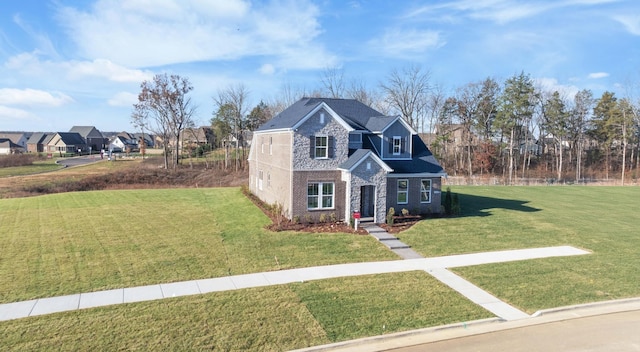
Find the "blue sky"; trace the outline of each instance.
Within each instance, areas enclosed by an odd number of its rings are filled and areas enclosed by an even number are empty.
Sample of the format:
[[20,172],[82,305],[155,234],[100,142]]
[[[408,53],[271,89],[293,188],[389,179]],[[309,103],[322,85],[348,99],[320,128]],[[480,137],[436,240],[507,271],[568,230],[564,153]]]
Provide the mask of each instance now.
[[0,130],[45,131],[67,131],[74,125],[93,125],[103,131],[134,130],[130,123],[131,105],[135,102],[140,83],[158,73],[171,73],[188,77],[194,86],[192,98],[197,106],[197,124],[207,124],[214,109],[212,97],[229,85],[244,84],[250,92],[251,105],[276,98],[284,85],[309,91],[321,87],[321,75],[328,68],[340,68],[346,81],[357,80],[375,89],[391,70],[417,64],[431,73],[431,82],[449,92],[462,85],[491,76],[501,81],[522,71],[529,74],[538,84],[570,94],[581,89],[592,89],[596,98],[606,89],[622,96],[640,81],[640,0],[538,0],[367,1],[293,0],[265,1],[227,0],[21,0],[0,3]]

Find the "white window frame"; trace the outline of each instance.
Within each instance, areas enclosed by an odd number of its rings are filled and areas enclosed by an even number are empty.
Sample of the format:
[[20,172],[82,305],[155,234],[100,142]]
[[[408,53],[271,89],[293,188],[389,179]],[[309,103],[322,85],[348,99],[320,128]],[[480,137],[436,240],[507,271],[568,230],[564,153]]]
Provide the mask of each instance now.
[[[398,179],[397,182],[397,204],[408,204],[409,200],[409,180],[407,179]],[[406,185],[407,186],[403,189],[402,190],[400,185],[403,181]],[[401,194],[404,194],[405,201],[401,201],[400,198]]]
[[269,138],[269,154],[272,155],[273,151],[273,138],[271,135]]
[[[320,210],[335,209],[335,182],[309,182],[307,186],[307,210]],[[311,185],[317,185],[317,194],[309,194],[309,190]],[[331,194],[325,194],[325,185],[331,185]],[[315,199],[316,207],[310,206],[310,199]],[[330,202],[330,206],[325,206],[325,200]]]
[[267,188],[270,188],[271,186],[271,179],[270,172],[267,172]]
[[258,173],[258,188],[259,190],[263,190],[263,170],[259,170]]
[[[392,147],[392,154],[395,155],[401,155],[402,151],[402,137],[400,136],[393,136]],[[397,141],[397,145],[396,143]]]
[[[432,180],[430,179],[421,179],[420,188],[421,186],[420,197],[421,203],[431,203],[432,201]],[[428,180],[429,186],[427,190],[424,186],[424,182]],[[426,193],[428,200],[424,200],[423,194],[424,196]]]
[[[315,135],[314,138],[314,155],[315,159],[328,159],[329,157],[329,136],[327,135]],[[318,142],[319,138],[324,140],[326,145],[322,146],[318,146]],[[320,150],[324,150],[324,156],[318,156],[318,151]]]

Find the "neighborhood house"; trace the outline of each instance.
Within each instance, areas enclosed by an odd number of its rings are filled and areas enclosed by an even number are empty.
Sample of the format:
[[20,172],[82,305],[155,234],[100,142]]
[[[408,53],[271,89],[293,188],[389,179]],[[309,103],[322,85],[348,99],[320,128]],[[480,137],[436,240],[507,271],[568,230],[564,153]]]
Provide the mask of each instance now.
[[413,214],[437,213],[441,212],[441,177],[446,176],[443,169],[418,135],[400,116],[387,116],[354,99],[303,98],[258,128],[254,133],[249,156],[250,178],[249,183],[250,190],[266,203],[281,205],[286,216],[290,219],[298,218],[317,221],[322,218],[348,221],[354,212],[359,212],[363,218],[372,218],[375,223],[384,222],[389,208],[393,207],[398,214],[403,208]]

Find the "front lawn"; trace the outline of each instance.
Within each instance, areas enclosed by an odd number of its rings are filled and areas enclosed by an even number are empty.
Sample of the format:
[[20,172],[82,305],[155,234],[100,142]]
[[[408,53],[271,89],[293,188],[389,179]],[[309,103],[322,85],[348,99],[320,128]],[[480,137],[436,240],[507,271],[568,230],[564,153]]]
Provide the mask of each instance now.
[[235,188],[179,189],[76,192],[26,198],[0,199],[0,299],[2,303],[67,294],[160,283],[337,263],[400,259],[369,236],[346,234],[316,234],[289,232],[270,232],[263,228],[270,220]]
[[455,186],[452,191],[458,193],[462,210],[461,216],[453,218],[429,219],[400,234],[399,238],[425,256],[431,256],[499,250],[564,245],[569,245],[594,252],[582,257],[558,258],[457,268],[456,272],[499,297],[530,313],[540,309],[604,300],[640,296],[640,234],[640,219],[639,210],[640,187],[586,187],[580,186],[554,187],[491,187]]

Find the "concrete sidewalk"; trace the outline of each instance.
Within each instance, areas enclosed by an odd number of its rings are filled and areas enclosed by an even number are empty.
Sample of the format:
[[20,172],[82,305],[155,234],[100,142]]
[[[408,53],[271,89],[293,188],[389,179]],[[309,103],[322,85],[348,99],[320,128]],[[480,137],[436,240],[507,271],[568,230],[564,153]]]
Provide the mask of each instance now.
[[60,312],[110,305],[145,301],[254,287],[285,284],[289,283],[343,277],[423,270],[478,304],[505,320],[519,319],[528,316],[447,270],[447,268],[552,257],[582,255],[589,252],[568,246],[539,248],[480,253],[418,259],[376,262],[354,263],[303,268],[188,281],[118,289],[38,299],[4,304],[0,305],[0,321],[10,320]]

